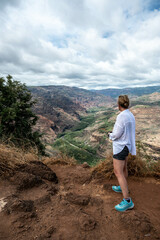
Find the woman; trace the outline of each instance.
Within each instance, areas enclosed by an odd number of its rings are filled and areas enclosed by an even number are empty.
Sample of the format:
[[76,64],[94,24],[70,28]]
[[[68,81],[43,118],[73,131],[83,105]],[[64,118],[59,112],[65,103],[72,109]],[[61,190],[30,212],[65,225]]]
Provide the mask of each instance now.
[[116,192],[122,192],[123,196],[123,199],[121,203],[115,206],[115,209],[119,211],[125,211],[134,207],[134,204],[131,199],[129,195],[128,188],[127,179],[128,173],[127,168],[127,164],[128,154],[131,153],[132,155],[136,155],[135,136],[135,120],[134,115],[130,112],[128,108],[129,106],[129,99],[127,95],[122,95],[118,97],[118,107],[120,111],[120,113],[117,117],[112,133],[109,133],[109,137],[113,142],[113,160],[114,172],[116,176],[119,183],[119,186],[112,186],[112,189]]

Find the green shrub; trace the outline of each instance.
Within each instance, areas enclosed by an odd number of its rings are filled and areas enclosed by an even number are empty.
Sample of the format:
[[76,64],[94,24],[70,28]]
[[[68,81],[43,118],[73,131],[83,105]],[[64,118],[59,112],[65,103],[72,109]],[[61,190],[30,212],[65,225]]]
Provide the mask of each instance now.
[[31,94],[25,85],[20,83],[19,81],[14,81],[12,76],[8,75],[5,79],[0,77],[0,138],[14,142],[17,146],[26,145],[26,147],[35,145],[37,147],[40,154],[45,154],[45,148],[40,139],[41,135],[37,130],[33,132],[32,127],[37,123],[38,117],[33,113],[32,108],[35,102],[32,98]]

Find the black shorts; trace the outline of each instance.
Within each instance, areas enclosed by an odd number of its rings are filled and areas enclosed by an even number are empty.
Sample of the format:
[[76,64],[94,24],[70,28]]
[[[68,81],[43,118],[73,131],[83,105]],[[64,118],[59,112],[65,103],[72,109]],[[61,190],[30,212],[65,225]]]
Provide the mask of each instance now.
[[118,160],[126,160],[124,159],[128,156],[129,152],[128,148],[129,147],[125,146],[122,151],[117,154],[114,154],[113,157],[114,158]]

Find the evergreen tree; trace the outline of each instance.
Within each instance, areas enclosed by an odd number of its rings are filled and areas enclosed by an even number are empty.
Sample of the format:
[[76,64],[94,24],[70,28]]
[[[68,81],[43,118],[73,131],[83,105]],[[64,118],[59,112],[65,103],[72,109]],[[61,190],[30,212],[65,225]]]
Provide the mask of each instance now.
[[37,131],[33,132],[32,127],[37,123],[38,117],[33,113],[32,108],[36,101],[32,100],[32,97],[30,92],[27,88],[25,84],[23,84],[18,81],[13,80],[12,76],[8,75],[5,79],[0,77],[0,137],[9,139],[19,145],[28,145],[26,144],[36,145],[38,149],[40,154],[45,154],[45,149],[44,145],[40,141],[41,134]]

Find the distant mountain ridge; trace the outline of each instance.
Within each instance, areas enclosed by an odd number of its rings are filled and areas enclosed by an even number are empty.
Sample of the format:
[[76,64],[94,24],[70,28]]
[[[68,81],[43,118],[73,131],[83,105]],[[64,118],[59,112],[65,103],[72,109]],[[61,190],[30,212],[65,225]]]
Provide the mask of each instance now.
[[87,109],[87,108],[94,107],[105,106],[112,102],[113,102],[113,100],[110,96],[102,97],[100,93],[76,87],[71,87],[63,85],[51,85],[47,86],[42,86],[28,87],[29,89],[33,94],[42,95],[46,98],[48,97],[47,95],[54,97],[58,96],[64,98],[64,97],[69,99],[76,103],[80,104],[83,107]]
[[124,94],[131,96],[129,97],[136,96],[140,96],[148,94],[151,94],[155,92],[160,92],[160,85],[158,86],[141,87],[130,88],[118,89],[108,88],[110,89],[94,90],[90,90],[99,94],[101,94],[107,96],[109,96],[113,98],[117,98],[120,95],[126,95]]

